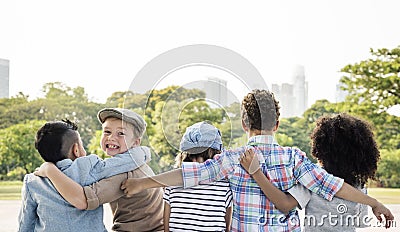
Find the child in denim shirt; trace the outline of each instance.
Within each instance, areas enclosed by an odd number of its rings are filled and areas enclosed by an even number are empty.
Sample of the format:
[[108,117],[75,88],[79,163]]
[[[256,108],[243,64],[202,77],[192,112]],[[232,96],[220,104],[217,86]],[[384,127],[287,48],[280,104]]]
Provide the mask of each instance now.
[[[101,179],[134,169],[143,164],[151,157],[148,148],[139,147],[133,148],[110,159],[103,160],[95,155],[86,156],[79,133],[75,124],[67,120],[67,121],[48,122],[38,130],[35,141],[35,147],[46,162],[44,166],[51,164],[57,169],[82,185],[89,185]],[[25,175],[22,190],[22,204],[18,219],[19,223],[19,231],[76,231],[80,230],[85,231],[106,231],[103,222],[103,213],[102,208],[92,211],[81,211],[73,207],[60,196],[52,184],[49,179],[36,176],[33,173]]]
[[[49,165],[44,171],[44,175],[49,177],[52,183],[62,185],[57,189],[66,200],[76,207],[90,211],[100,209],[104,203],[110,203],[113,215],[113,231],[163,231],[163,210],[162,189],[152,189],[143,191],[130,198],[126,197],[124,193],[120,189],[121,183],[128,178],[150,176],[154,175],[153,170],[144,162],[140,167],[134,170],[107,178],[88,186],[83,187],[66,176],[62,172]],[[130,110],[118,108],[106,108],[99,111],[98,118],[102,124],[103,132],[101,138],[101,147],[108,155],[113,156],[128,150],[129,144],[132,146],[139,146],[146,128],[146,124],[143,118],[134,112]]]

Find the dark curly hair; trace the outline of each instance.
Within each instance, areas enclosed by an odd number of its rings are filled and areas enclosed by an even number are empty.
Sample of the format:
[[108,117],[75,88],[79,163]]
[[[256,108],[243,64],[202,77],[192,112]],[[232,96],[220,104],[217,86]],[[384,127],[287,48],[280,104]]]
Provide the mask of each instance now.
[[275,98],[273,93],[266,90],[261,90],[255,89],[244,97],[241,107],[241,113],[242,119],[244,123],[249,129],[254,130],[272,130],[277,123],[280,115],[279,108],[280,110],[279,103]]
[[334,175],[344,179],[344,181],[351,185],[356,187],[363,186],[369,178],[374,179],[377,168],[377,163],[380,158],[380,153],[377,146],[370,124],[362,120],[344,113],[332,116],[321,116],[316,122],[316,126],[311,135],[311,141],[312,145],[311,150],[312,155],[318,159],[326,171]]

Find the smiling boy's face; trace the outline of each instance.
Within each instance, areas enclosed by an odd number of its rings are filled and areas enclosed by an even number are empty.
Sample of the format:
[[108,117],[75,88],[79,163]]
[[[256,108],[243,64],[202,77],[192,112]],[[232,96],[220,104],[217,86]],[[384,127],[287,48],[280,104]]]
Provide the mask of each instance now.
[[107,118],[102,125],[102,134],[100,143],[102,150],[106,152],[110,156],[114,156],[117,154],[124,153],[130,148],[140,145],[140,139],[134,138],[133,129],[134,129],[132,124],[123,122],[122,120],[115,118]]

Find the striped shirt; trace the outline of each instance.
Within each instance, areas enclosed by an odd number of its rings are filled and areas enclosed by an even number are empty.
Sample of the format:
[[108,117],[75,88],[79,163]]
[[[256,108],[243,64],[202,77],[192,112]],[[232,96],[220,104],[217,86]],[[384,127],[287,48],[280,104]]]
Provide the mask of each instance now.
[[167,187],[164,194],[164,199],[166,203],[170,205],[170,217],[169,225],[170,231],[225,231],[226,227],[225,219],[226,209],[232,205],[232,192],[227,181],[219,181],[210,184],[197,186],[185,189],[181,187]]
[[273,185],[285,192],[296,184],[299,183],[315,193],[330,201],[343,184],[343,180],[327,173],[324,169],[313,163],[306,157],[305,153],[296,148],[288,147],[282,147],[274,140],[273,136],[265,135],[258,135],[250,138],[246,147],[242,147],[232,150],[226,150],[212,159],[201,163],[184,162],[182,166],[183,178],[185,188],[197,185],[200,183],[207,183],[226,178],[229,180],[231,189],[233,194],[233,204],[232,231],[246,231],[250,232],[273,231],[300,231],[300,222],[297,210],[293,209],[286,215],[280,212],[264,194],[256,182],[240,165],[238,159],[240,155],[248,148],[253,147],[259,159],[261,171],[266,175]]

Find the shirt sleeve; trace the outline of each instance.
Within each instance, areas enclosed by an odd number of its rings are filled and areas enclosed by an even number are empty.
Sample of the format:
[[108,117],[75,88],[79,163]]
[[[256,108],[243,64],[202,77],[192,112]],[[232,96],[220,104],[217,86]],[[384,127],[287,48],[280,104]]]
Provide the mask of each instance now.
[[163,194],[163,198],[164,202],[165,202],[170,205],[170,199],[171,187],[166,187],[164,192]]
[[294,149],[294,160],[295,164],[294,171],[294,175],[299,183],[300,183],[306,188],[327,200],[331,201],[335,194],[339,191],[343,184],[344,180],[340,178],[334,176],[328,173],[321,167],[313,163],[306,157],[305,153],[297,149]]
[[201,184],[206,184],[226,178],[229,174],[233,172],[235,167],[238,163],[239,153],[233,152],[229,152],[225,151],[220,155],[216,155],[213,159],[209,159],[202,163],[192,162],[182,162],[182,171],[184,188],[187,188]]
[[22,203],[19,215],[18,217],[19,225],[18,231],[21,232],[29,232],[34,230],[36,221],[39,220],[36,211],[37,207],[37,203],[33,200],[28,187],[27,182],[28,176],[27,174],[24,178],[23,185],[21,192],[22,199]]
[[[94,155],[90,158],[91,163],[91,167],[90,172],[91,176],[98,180],[129,171],[136,169],[142,165],[148,162],[150,158],[149,157],[150,151],[148,147],[141,146],[130,149],[126,152],[121,154],[118,154],[113,157],[109,158],[103,160],[98,157]],[[79,162],[79,158],[73,162]]]
[[228,190],[226,194],[226,203],[225,208],[231,207],[232,205],[232,198],[233,198],[231,189],[228,187]]
[[303,186],[300,184],[296,184],[296,185],[289,189],[287,192],[295,198],[298,203],[298,205],[300,209],[304,209],[310,200],[311,198],[311,192]]
[[99,181],[89,186],[84,186],[84,190],[87,200],[87,210],[91,210],[95,209],[101,205],[107,203],[114,201],[118,199],[123,196],[124,196],[124,192],[120,189],[121,183],[128,178],[128,173],[121,173],[123,174],[116,175]]

